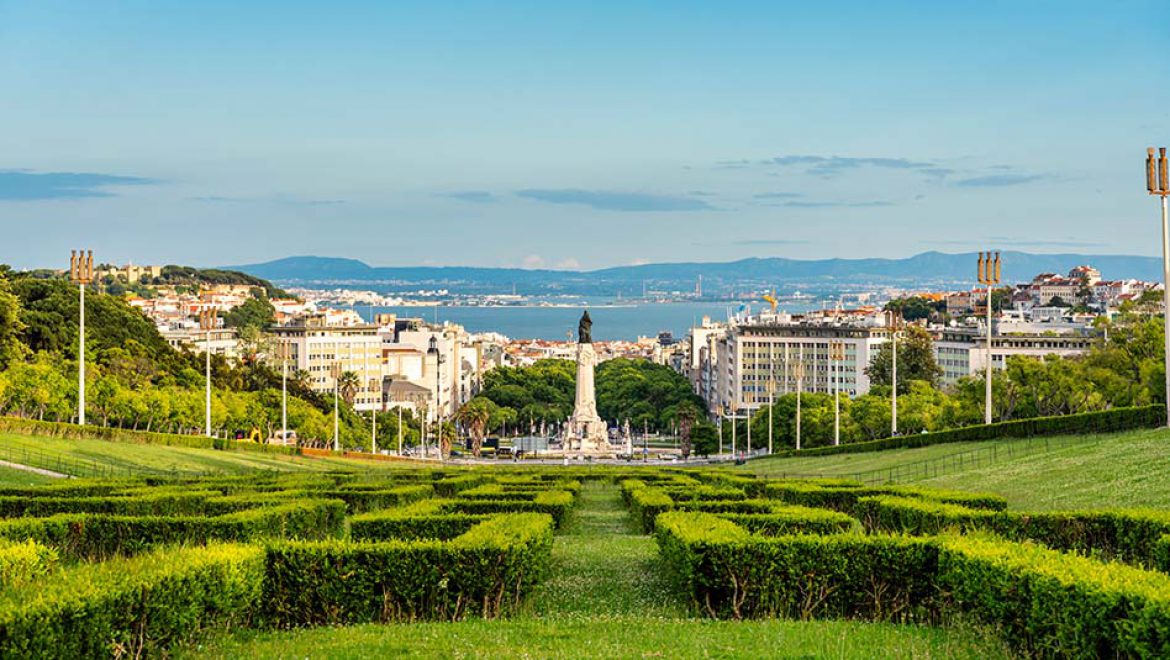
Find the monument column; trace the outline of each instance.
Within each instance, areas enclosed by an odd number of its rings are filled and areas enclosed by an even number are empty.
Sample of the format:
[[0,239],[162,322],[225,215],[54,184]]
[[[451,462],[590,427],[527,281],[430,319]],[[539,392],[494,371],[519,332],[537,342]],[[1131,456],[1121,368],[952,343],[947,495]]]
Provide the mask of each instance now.
[[608,441],[606,424],[597,413],[594,380],[594,368],[597,360],[591,337],[592,320],[586,310],[579,323],[577,354],[576,391],[574,409],[566,436],[567,449],[572,449],[582,453],[598,454],[611,452]]

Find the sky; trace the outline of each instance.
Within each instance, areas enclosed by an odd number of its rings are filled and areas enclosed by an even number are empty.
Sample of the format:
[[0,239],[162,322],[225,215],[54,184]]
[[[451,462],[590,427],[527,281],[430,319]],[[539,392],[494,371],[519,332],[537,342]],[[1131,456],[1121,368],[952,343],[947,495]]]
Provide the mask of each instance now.
[[92,248],[98,262],[232,265],[299,255],[350,257],[375,265],[473,265],[584,269],[663,261],[724,261],[748,257],[902,257],[925,251],[964,252],[982,249],[1159,255],[1158,205],[1144,191],[1144,148],[1170,144],[1170,2],[1152,1],[756,2],[547,2],[222,2],[0,0],[0,262],[20,267],[64,267],[71,248]]

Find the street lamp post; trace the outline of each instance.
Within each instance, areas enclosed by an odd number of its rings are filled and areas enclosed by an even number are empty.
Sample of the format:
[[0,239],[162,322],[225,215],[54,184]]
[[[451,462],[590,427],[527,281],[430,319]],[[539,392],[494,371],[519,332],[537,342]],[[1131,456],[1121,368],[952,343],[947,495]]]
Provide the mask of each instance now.
[[1147,149],[1146,174],[1148,194],[1160,197],[1161,205],[1161,219],[1163,262],[1163,277],[1164,337],[1165,349],[1164,353],[1165,389],[1167,412],[1167,426],[1170,426],[1170,229],[1168,229],[1168,206],[1167,197],[1170,193],[1170,168],[1167,163],[1166,147],[1159,148],[1157,158],[1153,147]]
[[731,410],[732,429],[731,442],[732,440],[731,452],[734,458],[736,453],[737,437],[738,405],[737,407],[734,403]]
[[890,329],[891,345],[891,381],[892,385],[891,400],[891,436],[898,436],[898,424],[897,420],[898,408],[897,354],[897,344],[899,332],[901,325],[901,315],[895,310],[891,310],[887,313],[887,323]]
[[201,310],[199,315],[200,327],[205,333],[205,435],[212,437],[211,408],[211,331],[215,324],[216,314],[213,308],[209,307]]
[[70,281],[79,286],[79,349],[78,353],[79,361],[78,392],[78,424],[84,426],[86,422],[85,379],[85,287],[94,280],[93,255],[92,250],[75,250],[71,252],[70,271]]
[[444,360],[444,356],[439,352],[437,338],[432,335],[429,342],[428,353],[434,356],[436,365],[435,380],[435,396],[436,404],[435,409],[436,439],[436,446],[441,462],[443,459],[442,417],[441,390],[442,367]]
[[994,286],[1000,282],[1001,276],[1001,263],[999,251],[994,253],[990,251],[985,253],[980,252],[978,267],[979,282],[987,286],[987,313],[985,399],[985,424],[992,424],[992,291]]
[[794,375],[796,379],[796,433],[795,450],[800,451],[802,447],[802,402],[801,398],[803,389],[804,369],[804,364],[802,358],[794,367]]
[[833,443],[835,447],[840,444],[840,419],[839,396],[839,379],[840,363],[844,358],[844,343],[840,341],[831,341],[829,345],[829,356],[832,369],[832,373],[834,404],[834,439]]
[[290,344],[286,338],[280,345],[280,352],[282,364],[282,407],[281,412],[282,430],[281,443],[286,445],[288,441],[287,414],[287,392],[288,362],[290,350]]
[[[771,378],[768,383],[769,402],[768,413],[768,453],[770,456],[773,452],[773,410],[775,402],[775,396],[776,384],[774,378]],[[774,367],[772,371],[774,372]]]
[[341,374],[341,367],[339,363],[334,363],[331,367],[331,375],[333,380],[334,390],[334,408],[333,431],[333,451],[339,451],[339,382]]

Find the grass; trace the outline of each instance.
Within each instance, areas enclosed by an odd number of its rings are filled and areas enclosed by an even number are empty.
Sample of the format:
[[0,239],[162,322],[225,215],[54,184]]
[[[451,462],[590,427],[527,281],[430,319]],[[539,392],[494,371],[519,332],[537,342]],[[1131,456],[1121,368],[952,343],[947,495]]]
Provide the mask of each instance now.
[[46,476],[23,470],[0,466],[0,486],[7,487],[35,486],[53,482],[56,478]]
[[117,442],[102,440],[79,440],[0,433],[0,459],[39,467],[77,476],[122,476],[160,472],[195,473],[243,473],[259,470],[293,471],[343,469],[357,467],[372,469],[376,467],[369,462],[343,459],[308,458],[257,453]]
[[1037,510],[1136,507],[1170,508],[1170,431],[1160,429],[1108,434],[949,444],[922,448],[830,456],[764,459],[736,468],[765,476],[849,476],[867,472],[878,482],[915,483],[967,490],[990,491],[1006,496],[1012,509]]
[[1004,646],[992,636],[964,627],[942,628],[836,621],[797,622],[780,620],[737,622],[692,618],[661,576],[654,539],[636,532],[614,484],[586,483],[573,519],[556,538],[554,548],[555,574],[533,593],[523,612],[510,620],[351,626],[284,632],[242,631],[213,637],[180,653],[189,657],[350,658],[414,656],[452,658],[570,657],[575,658],[736,658],[779,657],[894,658],[1010,658]]

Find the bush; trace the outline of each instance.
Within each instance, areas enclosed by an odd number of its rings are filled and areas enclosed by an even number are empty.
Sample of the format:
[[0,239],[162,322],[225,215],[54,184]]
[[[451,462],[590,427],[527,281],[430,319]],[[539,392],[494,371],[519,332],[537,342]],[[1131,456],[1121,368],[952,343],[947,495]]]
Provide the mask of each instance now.
[[265,599],[267,620],[278,627],[424,619],[454,620],[469,616],[496,617],[515,608],[524,594],[548,572],[551,562],[552,518],[544,514],[510,514],[483,522],[451,541],[424,540],[371,543],[342,542],[282,543],[269,547]]
[[923,540],[897,537],[871,537],[856,535],[758,537],[729,521],[708,514],[672,512],[658,517],[657,539],[663,556],[692,605],[710,616],[736,618],[778,616],[800,619],[833,617],[932,622],[938,619],[937,593],[932,580],[937,571],[938,549]]
[[234,450],[291,455],[299,453],[297,448],[207,437],[202,435],[186,435],[130,430],[113,427],[83,426],[73,424],[0,416],[0,432],[81,440],[101,440],[126,443],[159,445],[209,449]]
[[216,545],[195,549],[168,549],[140,557],[63,569],[51,579],[0,593],[0,657],[62,657],[159,656],[174,644],[191,640],[202,630],[215,625],[247,624],[256,608],[264,580],[264,554],[261,548],[235,545]]
[[647,534],[655,532],[655,520],[658,515],[674,508],[674,501],[661,490],[652,488],[641,488],[629,492],[630,508],[635,519],[639,524],[643,532]]
[[351,513],[360,513],[402,505],[432,497],[435,491],[431,485],[409,485],[380,490],[348,489],[337,489],[312,492],[314,496],[343,500]]
[[528,512],[545,513],[551,515],[559,529],[566,522],[573,505],[573,494],[563,491],[545,491],[528,500],[516,499],[492,500],[454,500],[445,506],[446,511],[473,514],[517,513]]
[[31,539],[20,541],[4,539],[0,541],[0,588],[5,589],[22,586],[47,573],[53,568],[59,558],[56,551]]
[[205,500],[210,496],[219,496],[214,492],[192,492],[185,494],[166,493],[133,497],[102,496],[86,497],[53,497],[31,498],[12,496],[0,497],[0,517],[43,516],[65,513],[100,513],[120,515],[181,515],[202,513]]
[[857,510],[858,501],[863,498],[879,496],[905,496],[981,509],[1002,510],[1007,509],[1007,500],[1001,496],[988,493],[973,493],[916,486],[895,486],[871,487],[844,485],[840,486],[820,485],[806,482],[780,482],[766,484],[765,496],[793,504],[831,509],[860,516]]
[[485,483],[489,480],[485,475],[479,474],[466,474],[455,477],[449,477],[437,480],[433,484],[434,489],[436,494],[442,497],[451,497],[464,490],[470,489]]
[[1158,566],[1161,540],[1170,533],[1170,513],[1153,510],[1019,513],[971,509],[960,506],[901,497],[881,496],[860,499],[858,506],[859,514],[868,530],[923,535],[937,534],[945,530],[967,531],[977,529],[993,531],[1011,540],[1039,542],[1053,549],[1095,554],[1146,566]]
[[1003,631],[1008,642],[1032,655],[1074,657],[1166,657],[1170,652],[1170,576],[1057,552],[1030,544],[1018,544],[967,536],[940,538],[939,583],[957,608]]
[[797,534],[815,534],[826,535],[838,533],[861,531],[861,525],[857,519],[843,513],[807,507],[793,506],[789,507],[773,507],[770,513],[721,513],[716,516],[730,521],[756,534],[764,536],[777,536]]
[[1143,407],[1123,408],[1059,416],[1024,419],[917,434],[892,437],[878,440],[804,449],[799,452],[792,450],[777,453],[773,456],[782,457],[858,453],[905,448],[913,448],[946,443],[981,441],[1005,438],[1022,438],[1074,434],[1103,433],[1159,427],[1166,423],[1165,405],[1158,404]]
[[465,533],[473,526],[489,519],[494,514],[470,514],[462,513],[419,515],[405,515],[396,511],[380,511],[353,516],[350,520],[350,530],[352,539],[360,541],[380,541],[396,539],[404,540],[423,539],[449,540]]
[[698,487],[690,486],[672,487],[662,486],[658,488],[677,502],[686,501],[715,501],[746,500],[747,496],[744,490],[738,488],[703,485]]
[[57,549],[65,556],[77,559],[95,560],[121,555],[134,555],[162,545],[178,544],[201,545],[214,541],[248,541],[264,538],[288,538],[317,539],[342,535],[344,528],[344,504],[336,500],[303,500],[283,505],[234,513],[216,517],[124,516],[105,514],[62,514],[45,518],[23,518],[0,521],[0,539],[31,539]]
[[1156,544],[1154,550],[1154,559],[1153,563],[1154,567],[1166,573],[1170,573],[1170,535],[1161,538]]

